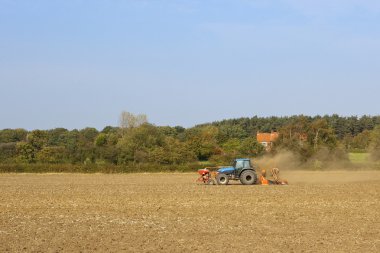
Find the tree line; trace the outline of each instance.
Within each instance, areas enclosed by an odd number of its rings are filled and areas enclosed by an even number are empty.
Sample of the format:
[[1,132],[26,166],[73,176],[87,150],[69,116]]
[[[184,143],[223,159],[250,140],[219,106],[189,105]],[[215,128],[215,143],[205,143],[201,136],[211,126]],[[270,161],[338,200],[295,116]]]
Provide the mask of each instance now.
[[305,162],[316,155],[324,152],[326,159],[346,159],[348,152],[370,152],[373,159],[380,159],[380,116],[342,117],[337,115],[323,116],[259,117],[232,119],[198,125],[191,128],[163,126],[156,126],[148,122],[146,115],[137,115],[127,112],[123,112],[120,117],[120,123],[118,127],[107,126],[100,131],[94,128],[90,128],[69,130],[61,128],[46,130],[4,129],[0,131],[0,164],[58,164],[111,166],[133,166],[145,164],[158,165],[175,165],[198,164],[204,162],[216,164],[229,162],[236,157],[257,157],[266,153],[265,149],[256,139],[256,133],[276,131],[280,134],[270,152],[274,154],[283,150],[288,150],[298,155],[300,160]]

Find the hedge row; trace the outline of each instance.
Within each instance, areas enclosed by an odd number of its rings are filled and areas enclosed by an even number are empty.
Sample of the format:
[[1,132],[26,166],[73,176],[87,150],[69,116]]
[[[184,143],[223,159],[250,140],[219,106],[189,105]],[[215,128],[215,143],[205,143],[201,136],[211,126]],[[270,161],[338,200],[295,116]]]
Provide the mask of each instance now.
[[90,165],[72,164],[0,164],[0,173],[130,173],[153,172],[195,172],[203,166],[198,164],[174,165],[168,165],[146,164],[135,164],[119,166],[115,165],[98,165],[94,164]]

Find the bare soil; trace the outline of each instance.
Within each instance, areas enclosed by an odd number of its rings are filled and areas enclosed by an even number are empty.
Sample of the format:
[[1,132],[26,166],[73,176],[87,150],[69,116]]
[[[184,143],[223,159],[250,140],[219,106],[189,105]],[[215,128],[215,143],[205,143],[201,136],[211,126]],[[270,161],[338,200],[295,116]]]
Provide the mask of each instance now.
[[380,252],[380,172],[373,171],[353,172],[312,172],[290,171],[283,174],[290,182],[290,186],[244,186],[240,185],[218,186],[205,186],[195,184],[196,174],[115,174],[111,175],[97,174],[0,174],[0,252],[71,252],[100,252],[259,252]]

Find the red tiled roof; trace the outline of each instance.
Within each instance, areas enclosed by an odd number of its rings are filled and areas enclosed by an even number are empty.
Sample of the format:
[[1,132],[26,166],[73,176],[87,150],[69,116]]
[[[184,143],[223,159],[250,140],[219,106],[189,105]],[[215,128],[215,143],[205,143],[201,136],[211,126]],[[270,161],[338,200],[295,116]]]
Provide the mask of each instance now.
[[260,142],[273,142],[278,138],[279,134],[277,132],[274,132],[270,133],[257,133],[257,141]]

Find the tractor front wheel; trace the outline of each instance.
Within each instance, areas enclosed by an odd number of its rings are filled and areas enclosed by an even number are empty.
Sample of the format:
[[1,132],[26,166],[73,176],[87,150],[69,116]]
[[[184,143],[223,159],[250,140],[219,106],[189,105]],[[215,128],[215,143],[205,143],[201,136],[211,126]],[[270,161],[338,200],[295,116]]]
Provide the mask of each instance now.
[[217,184],[220,185],[227,185],[229,181],[229,179],[228,175],[227,175],[223,173],[219,173],[216,177]]
[[243,171],[240,176],[240,180],[243,185],[251,185],[255,184],[257,180],[257,176],[255,172],[251,170],[245,170],[247,171]]

